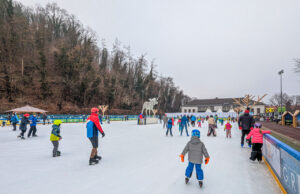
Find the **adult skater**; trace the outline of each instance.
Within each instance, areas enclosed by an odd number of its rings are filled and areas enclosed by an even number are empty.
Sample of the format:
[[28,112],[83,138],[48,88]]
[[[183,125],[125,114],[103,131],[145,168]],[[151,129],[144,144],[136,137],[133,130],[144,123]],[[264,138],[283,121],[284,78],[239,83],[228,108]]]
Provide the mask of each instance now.
[[42,117],[43,121],[43,125],[45,125],[47,118],[47,116],[45,112]]
[[200,131],[196,129],[192,130],[192,135],[191,139],[186,145],[181,155],[180,154],[181,160],[183,163],[184,161],[184,157],[187,152],[188,154],[188,159],[189,163],[185,173],[186,179],[185,177],[185,181],[186,185],[188,183],[193,171],[195,165],[196,167],[196,176],[199,182],[200,187],[202,188],[203,182],[203,171],[201,168],[201,166],[203,162],[203,157],[205,157],[205,164],[208,164],[210,157],[203,142],[200,139]]
[[37,129],[36,127],[38,119],[37,121],[37,118],[35,113],[33,116],[32,114],[29,118],[30,124],[30,129],[27,136],[29,138],[31,135],[32,133],[32,137],[37,137],[36,133]]
[[91,143],[93,148],[92,149],[89,161],[89,165],[96,164],[101,160],[101,156],[98,156],[97,154],[98,142],[98,132],[99,130],[102,135],[103,138],[105,135],[105,134],[100,124],[99,117],[98,118],[99,110],[98,108],[92,108],[91,111],[91,115],[88,117],[87,122],[86,129],[87,127],[87,136],[89,139]]
[[[242,116],[240,116],[238,121],[239,129],[242,130],[241,143],[241,147],[245,146],[244,145],[244,142],[245,136],[249,134],[251,129],[253,129],[254,124],[254,120],[252,116],[249,114],[249,110],[247,109]],[[248,143],[249,148],[251,148],[251,140],[249,140]]]
[[213,134],[213,136],[216,136],[216,132],[215,131],[216,125],[214,117],[211,115],[208,120],[208,132],[207,136],[211,136],[209,135]]
[[189,136],[187,127],[188,121],[188,117],[187,119],[186,115],[184,115],[181,120],[182,130],[181,131],[181,135],[182,137],[182,133],[185,127],[186,133],[186,135]]
[[30,115],[27,113],[22,117],[22,118],[20,126],[21,133],[20,134],[18,137],[22,139],[26,139],[24,137],[24,135],[27,129],[27,124],[29,124],[29,120],[28,119]]
[[11,120],[13,127],[13,131],[16,131],[16,125],[18,124],[19,120],[18,115],[17,117],[16,113],[13,113],[13,115],[11,119]]

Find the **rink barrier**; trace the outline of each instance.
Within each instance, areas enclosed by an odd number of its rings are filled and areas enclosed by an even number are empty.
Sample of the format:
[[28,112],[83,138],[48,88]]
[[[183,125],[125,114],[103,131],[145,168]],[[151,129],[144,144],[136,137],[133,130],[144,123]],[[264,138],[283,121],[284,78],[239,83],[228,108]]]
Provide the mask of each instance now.
[[264,137],[263,155],[266,162],[267,166],[269,165],[269,169],[281,189],[283,193],[300,194],[300,152],[294,149],[286,144],[282,142],[270,135],[266,134]]

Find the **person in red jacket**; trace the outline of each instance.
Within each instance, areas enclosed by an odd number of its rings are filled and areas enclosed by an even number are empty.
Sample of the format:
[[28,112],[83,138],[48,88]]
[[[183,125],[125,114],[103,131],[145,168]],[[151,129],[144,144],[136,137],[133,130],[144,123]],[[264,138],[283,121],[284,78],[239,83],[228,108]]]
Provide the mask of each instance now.
[[93,147],[91,153],[89,161],[89,165],[96,164],[101,160],[101,156],[98,156],[97,154],[98,142],[98,133],[100,132],[104,138],[105,134],[100,124],[99,118],[98,113],[99,115],[99,109],[97,108],[92,108],[91,111],[91,115],[88,117],[86,126],[87,130],[87,136],[89,139]]
[[264,134],[268,134],[271,132],[269,131],[265,131],[261,129],[262,125],[259,123],[255,123],[254,127],[256,128],[252,129],[246,138],[249,141],[252,136],[252,150],[250,158],[250,160],[254,161],[257,159],[260,163],[262,159],[262,149],[261,151],[263,144],[263,136]]

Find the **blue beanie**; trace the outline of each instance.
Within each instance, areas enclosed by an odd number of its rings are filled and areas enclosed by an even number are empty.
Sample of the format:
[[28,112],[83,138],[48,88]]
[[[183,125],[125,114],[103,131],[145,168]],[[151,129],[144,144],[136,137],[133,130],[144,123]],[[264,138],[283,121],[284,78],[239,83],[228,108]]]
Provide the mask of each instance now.
[[196,136],[196,137],[200,138],[200,131],[198,129],[194,129],[193,131],[192,129],[192,136]]

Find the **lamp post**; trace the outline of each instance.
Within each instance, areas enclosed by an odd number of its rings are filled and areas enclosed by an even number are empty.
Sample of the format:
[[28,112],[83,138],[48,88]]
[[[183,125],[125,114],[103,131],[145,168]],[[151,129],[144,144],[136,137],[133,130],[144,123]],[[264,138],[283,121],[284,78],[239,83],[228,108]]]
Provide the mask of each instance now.
[[282,71],[281,69],[278,73],[280,76],[280,83],[281,97],[281,102],[280,103],[281,107],[281,111],[280,112],[282,116],[282,102],[283,98],[282,93],[282,75],[284,72],[283,68]]

